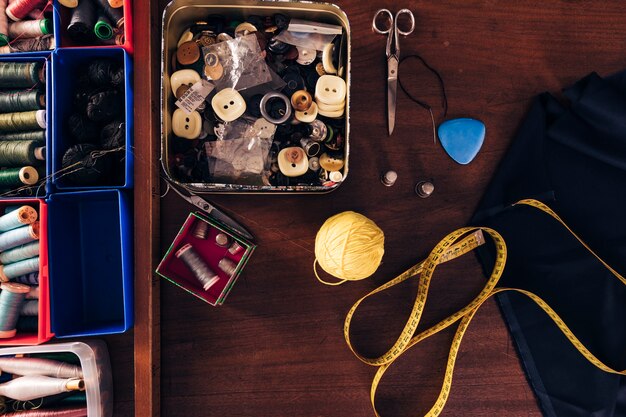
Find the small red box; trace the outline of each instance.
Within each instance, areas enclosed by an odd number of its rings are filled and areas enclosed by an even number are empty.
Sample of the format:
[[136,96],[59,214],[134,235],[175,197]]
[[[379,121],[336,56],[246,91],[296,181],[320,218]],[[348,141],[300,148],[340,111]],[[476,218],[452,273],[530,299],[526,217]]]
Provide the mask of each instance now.
[[[206,217],[198,213],[190,213],[178,234],[155,271],[164,278],[213,306],[221,305],[232,288],[256,247],[253,243],[239,235],[225,225],[210,217]],[[196,279],[191,271],[183,261],[175,255],[186,244],[191,244],[197,253],[213,271],[218,274],[219,280],[207,290],[203,289],[202,284]],[[237,266],[231,276],[218,267],[218,263],[224,258],[231,260]],[[194,236],[194,232],[198,225],[204,226],[205,223],[208,227],[205,240]],[[229,246],[221,246],[216,243],[217,234],[225,234],[229,240]],[[234,242],[242,248],[236,253],[232,253],[228,250]]]
[[54,335],[51,331],[50,316],[49,272],[48,271],[48,238],[47,233],[48,209],[46,204],[43,199],[4,199],[0,201],[0,214],[4,214],[4,209],[9,206],[28,205],[36,209],[38,213],[39,227],[39,257],[40,261],[39,270],[39,298],[38,329],[38,333],[22,333],[18,332],[15,337],[4,339],[0,339],[0,346],[11,345],[37,345],[45,342],[51,339]]

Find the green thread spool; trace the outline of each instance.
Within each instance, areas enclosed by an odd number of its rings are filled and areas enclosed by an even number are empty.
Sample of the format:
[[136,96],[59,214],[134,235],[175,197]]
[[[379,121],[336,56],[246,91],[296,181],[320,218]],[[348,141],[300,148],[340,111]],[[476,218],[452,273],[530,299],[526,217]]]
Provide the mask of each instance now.
[[103,40],[107,40],[112,38],[114,33],[113,27],[112,27],[108,18],[103,14],[105,13],[100,12],[98,19],[93,29],[96,37]]
[[0,265],[0,280],[6,282],[14,278],[27,274],[34,272],[39,271],[40,260],[38,256],[36,257],[22,260],[17,262],[4,265]]
[[0,142],[0,166],[11,167],[35,165],[45,160],[45,147],[41,147],[41,142],[33,141],[8,141],[4,142]]
[[21,131],[29,131],[41,129],[46,129],[46,110],[34,110],[36,111],[17,112],[0,114],[0,131],[10,132]]
[[22,168],[8,168],[0,171],[0,189],[12,189],[24,185],[35,185],[39,179],[39,173],[33,166],[27,166]]
[[37,221],[30,225],[11,230],[0,234],[0,251],[5,251],[9,249],[17,247],[39,239],[39,222]]
[[15,210],[0,217],[0,232],[4,232],[28,225],[32,224],[37,220],[38,216],[37,211],[32,207],[24,205]]
[[45,108],[45,95],[37,90],[27,91],[22,90],[18,91],[4,92],[0,93],[0,113],[5,113],[20,112],[36,110]]
[[5,282],[1,285],[0,298],[0,338],[10,338],[15,336],[16,332],[16,325],[19,318],[19,314],[26,295],[29,291],[29,286],[21,284]]
[[16,132],[8,133],[0,133],[0,141],[5,141],[28,140],[33,140],[43,142],[45,142],[46,138],[46,130],[37,130],[35,131]]
[[26,38],[32,38],[44,35],[50,34],[52,30],[51,20],[47,18],[43,18],[38,20],[27,20],[9,23],[8,28],[9,38],[15,39],[19,37]]
[[45,72],[42,62],[36,62],[23,63],[19,62],[0,62],[0,88],[30,88],[39,83],[45,83]]
[[0,264],[5,265],[16,262],[35,257],[35,256],[39,255],[39,241],[35,241],[28,244],[20,246],[4,252],[0,253]]

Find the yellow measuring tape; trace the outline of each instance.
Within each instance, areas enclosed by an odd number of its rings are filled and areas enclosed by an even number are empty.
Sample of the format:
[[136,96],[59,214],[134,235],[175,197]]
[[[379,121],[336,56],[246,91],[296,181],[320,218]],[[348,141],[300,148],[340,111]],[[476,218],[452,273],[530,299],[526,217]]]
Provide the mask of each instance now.
[[[375,394],[383,375],[396,359],[416,344],[460,321],[453,339],[448,358],[442,387],[438,397],[425,417],[435,417],[440,415],[444,408],[450,393],[455,363],[461,342],[471,321],[482,304],[493,295],[504,292],[513,291],[526,295],[548,314],[561,331],[579,352],[590,362],[605,372],[626,375],[626,370],[618,371],[609,367],[590,352],[572,332],[564,322],[548,304],[532,292],[515,288],[496,287],[505,267],[507,255],[506,245],[501,235],[493,229],[482,227],[465,227],[451,233],[435,246],[426,259],[385,284],[372,291],[357,301],[347,314],[344,325],[344,336],[351,351],[364,363],[379,367],[372,382],[370,394],[372,405],[376,416],[380,417],[375,404]],[[419,323],[425,307],[430,284],[434,271],[438,265],[467,253],[484,243],[484,232],[493,239],[496,249],[496,261],[487,283],[477,296],[466,306],[433,326],[415,335]],[[370,358],[360,355],[351,344],[350,335],[350,325],[355,312],[363,301],[373,295],[386,290],[412,277],[419,274],[419,282],[416,299],[410,315],[400,335],[389,350],[379,357]],[[546,205],[536,200],[529,199],[520,201],[514,205],[526,205],[537,209],[551,216],[561,224],[595,257],[617,278],[626,285],[626,279],[605,262],[567,226],[559,216]]]

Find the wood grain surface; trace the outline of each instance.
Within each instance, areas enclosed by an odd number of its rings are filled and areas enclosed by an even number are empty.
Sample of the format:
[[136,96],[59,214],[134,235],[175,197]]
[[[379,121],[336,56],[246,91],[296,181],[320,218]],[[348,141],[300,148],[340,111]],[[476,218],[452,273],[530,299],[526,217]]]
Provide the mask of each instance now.
[[[338,190],[329,195],[273,196],[238,195],[209,197],[254,232],[259,247],[223,307],[213,308],[166,282],[160,287],[160,329],[158,315],[158,291],[149,275],[152,245],[159,245],[162,255],[192,208],[172,192],[160,201],[160,228],[140,219],[136,227],[137,263],[138,320],[135,338],[135,416],[145,416],[214,416],[247,417],[269,416],[328,417],[372,416],[368,390],[375,370],[359,362],[346,347],[341,328],[347,311],[356,299],[421,259],[445,234],[467,223],[534,96],[546,90],[557,91],[593,70],[605,75],[626,68],[626,3],[619,1],[376,1],[337,1],[349,17],[352,31],[351,148],[349,177]],[[483,120],[488,128],[484,148],[469,166],[456,165],[434,141],[429,115],[399,92],[396,129],[392,137],[386,135],[384,37],[371,32],[371,20],[377,8],[412,8],[418,24],[413,35],[401,39],[403,56],[419,53],[444,76],[449,100],[449,117],[468,116]],[[489,302],[478,314],[460,350],[451,396],[443,416],[541,416],[495,302]],[[327,217],[344,210],[355,210],[374,220],[386,233],[384,262],[372,279],[331,288],[319,285],[312,272],[315,233]],[[411,349],[387,374],[377,397],[382,416],[419,416],[428,410],[438,394],[451,338],[450,331]],[[158,97],[150,96],[157,82],[159,26],[164,0],[156,7],[136,4],[135,90],[148,95],[137,99],[135,117],[152,116],[136,132],[136,154],[150,164],[159,139],[158,124]],[[362,352],[381,353],[401,330],[415,295],[415,280],[366,304],[355,322],[355,342]],[[441,318],[471,299],[484,281],[476,259],[471,254],[438,269],[422,327]],[[128,335],[110,338],[117,393],[116,416],[131,415],[133,407],[127,378],[133,378]],[[432,75],[419,66],[408,62],[399,73],[414,94],[432,104],[440,121],[438,87]],[[158,207],[143,207],[157,189],[155,184],[137,179],[136,212],[155,213]],[[437,187],[432,197],[420,200],[412,191],[416,181],[431,178]],[[397,171],[400,178],[392,188],[383,187],[378,178],[388,168]],[[146,337],[152,338],[154,351],[146,350]],[[158,331],[160,335],[160,378],[158,368]],[[136,171],[150,176],[150,170]]]

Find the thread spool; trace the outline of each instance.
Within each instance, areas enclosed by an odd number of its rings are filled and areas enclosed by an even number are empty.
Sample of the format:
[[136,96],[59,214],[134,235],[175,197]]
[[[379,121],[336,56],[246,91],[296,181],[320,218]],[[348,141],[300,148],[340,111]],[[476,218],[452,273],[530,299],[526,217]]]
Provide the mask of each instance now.
[[8,44],[9,40],[8,33],[9,35],[9,27],[7,15],[6,10],[8,4],[8,0],[0,0],[0,46]]
[[[358,213],[351,211],[345,211],[327,219],[316,235],[314,273],[320,282],[330,285],[336,285],[349,281],[361,280],[370,276],[376,271],[381,262],[384,251],[384,233],[373,221]],[[341,281],[334,283],[324,281],[319,277],[316,267],[318,263],[323,270]]]
[[121,8],[123,5],[123,0],[108,0],[109,5],[113,8]]
[[73,183],[79,185],[93,185],[98,183],[109,171],[109,159],[103,158],[98,156],[99,149],[94,145],[85,143],[72,146],[64,153],[62,160],[62,168],[74,167],[75,172],[67,173],[64,178]]
[[26,295],[30,289],[27,285],[4,282],[0,287],[2,291],[0,291],[0,338],[10,338],[15,336],[16,332],[16,326],[20,311]]
[[65,7],[70,8],[75,8],[79,5],[79,1],[77,0],[59,0],[59,4],[60,4]]
[[20,21],[8,24],[8,33],[10,38],[14,39],[18,37],[33,38],[50,34],[52,30],[51,20],[46,18],[41,19]]
[[4,215],[0,216],[0,232],[4,232],[21,227],[32,224],[37,220],[38,216],[37,211],[32,207],[24,205],[17,209],[10,212]]
[[392,170],[390,170],[386,172],[381,176],[381,181],[384,186],[390,187],[394,185],[398,177],[396,172]]
[[[40,295],[40,291],[39,286],[31,286],[30,289],[29,293],[26,295],[25,299],[28,300],[38,300]],[[0,370],[2,369],[1,367]]]
[[209,229],[209,224],[206,222],[198,219],[194,227],[193,236],[199,239],[204,240],[208,237]]
[[20,167],[41,164],[41,161],[45,161],[45,148],[40,142],[32,141],[8,141],[6,142],[0,142],[0,166],[11,167]]
[[45,94],[35,90],[30,91],[26,90],[24,91],[20,91],[4,92],[0,93],[0,113],[5,113],[29,111],[43,109],[45,108]]
[[26,300],[25,298],[25,300],[22,304],[20,312],[20,316],[38,316],[39,308],[39,304],[38,300]]
[[30,225],[5,232],[0,234],[0,251],[5,251],[12,248],[26,244],[35,240],[39,239],[39,220]]
[[17,52],[27,52],[44,51],[54,49],[56,46],[54,35],[49,34],[36,37],[37,38],[17,38],[9,43],[9,45],[1,46],[0,49],[0,54],[7,54]]
[[17,277],[12,280],[12,281],[23,284],[30,285],[39,285],[39,274],[38,272],[35,272],[28,274]]
[[96,23],[93,28],[93,32],[98,39],[105,40],[111,39],[114,35],[114,31],[109,20],[106,15],[102,12],[100,12],[97,19]]
[[106,58],[100,58],[98,59],[94,59],[89,65],[87,69],[87,76],[90,83],[98,87],[120,87],[124,82],[124,67],[114,60]]
[[14,0],[7,6],[6,10],[6,14],[10,19],[14,21],[18,21],[23,19],[28,16],[31,11],[35,9],[39,9],[43,8],[46,4],[48,0]]
[[228,258],[223,258],[219,261],[218,266],[227,276],[232,277],[235,273],[237,266],[235,262]]
[[40,259],[37,255],[36,257],[23,260],[5,265],[0,265],[0,280],[4,282],[8,281],[13,278],[17,278],[17,277],[35,272],[39,270]]
[[194,249],[191,244],[186,244],[176,252],[175,256],[182,261],[193,274],[195,278],[199,281],[205,291],[208,291],[211,286],[218,282],[219,278],[217,274],[213,271]]
[[[35,257],[39,255],[39,241],[36,241],[8,250],[4,252],[0,253],[0,264],[5,265],[17,262]],[[19,276],[13,277],[18,278]]]
[[72,9],[72,12],[69,25],[67,27],[68,36],[78,43],[87,43],[92,37],[92,28],[94,27],[96,20],[96,11],[94,2],[90,0],[78,2],[76,7]]
[[23,357],[0,357],[0,369],[5,372],[15,375],[25,376],[30,375],[42,375],[55,378],[83,378],[83,373],[80,366],[50,359]]
[[233,255],[236,255],[243,251],[244,249],[238,242],[234,241],[230,247],[229,246],[228,252]]
[[99,92],[90,96],[87,105],[86,113],[88,118],[97,122],[107,122],[112,120],[121,114],[124,108],[123,97],[117,90],[109,90],[105,91]]
[[24,185],[33,185],[37,183],[39,179],[39,173],[35,168],[31,166],[20,168],[8,168],[0,171],[0,189],[10,189]]
[[[0,130],[5,131],[25,131],[41,129],[46,129],[46,110],[35,110],[37,111],[17,112],[0,114]],[[15,140],[10,142],[15,143]]]
[[26,140],[31,141],[36,141],[44,143],[46,139],[46,130],[36,130],[34,131],[15,132],[7,133],[0,133],[0,142],[5,141],[21,141]]
[[0,385],[0,395],[20,401],[30,401],[39,398],[59,394],[65,392],[83,390],[85,389],[84,380],[77,378],[61,379],[63,378],[55,378],[39,375],[30,375],[17,378]]
[[19,62],[0,62],[0,88],[8,88],[13,89],[26,88],[30,88],[39,83],[45,83],[45,71],[42,62],[29,62],[25,63]]
[[121,8],[114,8],[109,4],[108,0],[96,0],[96,1],[107,16],[113,24],[118,28],[122,27],[124,23],[124,16],[123,12]]

